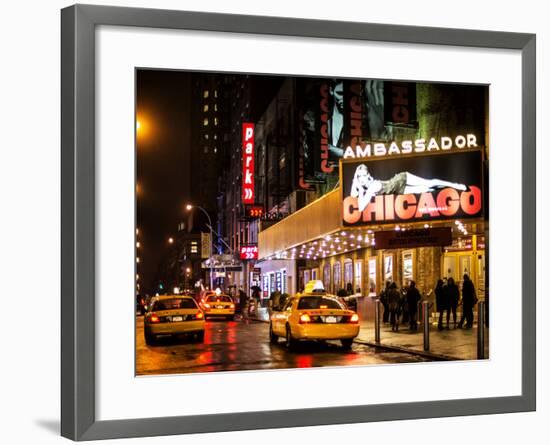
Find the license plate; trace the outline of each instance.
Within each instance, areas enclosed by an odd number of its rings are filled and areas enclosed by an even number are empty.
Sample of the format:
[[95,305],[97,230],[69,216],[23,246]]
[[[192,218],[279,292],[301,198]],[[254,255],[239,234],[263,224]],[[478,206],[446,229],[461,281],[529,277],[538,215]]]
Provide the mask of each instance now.
[[224,306],[216,306],[217,309],[224,309]]
[[179,322],[183,321],[183,317],[181,316],[173,316],[172,318],[172,322]]
[[326,318],[325,316],[325,322],[328,323],[336,323],[337,321],[336,317],[331,316],[327,316]]

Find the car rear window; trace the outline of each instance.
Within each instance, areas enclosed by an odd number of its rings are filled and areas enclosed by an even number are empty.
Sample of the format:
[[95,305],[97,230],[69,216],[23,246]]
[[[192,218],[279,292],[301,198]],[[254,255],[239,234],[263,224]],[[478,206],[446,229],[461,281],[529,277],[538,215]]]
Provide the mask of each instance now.
[[197,307],[195,301],[190,298],[175,298],[173,299],[168,299],[154,302],[153,311],[171,310],[178,309],[194,309]]
[[309,309],[321,309],[321,306],[326,306],[327,309],[343,309],[343,306],[336,300],[319,296],[312,296],[310,297],[304,297],[300,298],[298,305],[298,309],[306,310]]
[[222,295],[218,296],[212,295],[214,296],[209,296],[207,299],[208,302],[214,302],[218,301],[225,302],[232,302],[231,298],[228,296]]

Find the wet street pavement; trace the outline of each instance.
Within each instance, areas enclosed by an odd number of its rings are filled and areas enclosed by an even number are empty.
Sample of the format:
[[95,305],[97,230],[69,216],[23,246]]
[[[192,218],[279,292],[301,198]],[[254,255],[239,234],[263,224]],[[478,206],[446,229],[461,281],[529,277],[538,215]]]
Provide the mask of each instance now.
[[160,338],[155,346],[147,346],[144,341],[143,330],[143,317],[136,317],[136,374],[140,375],[205,372],[217,371],[273,369],[352,365],[356,366],[374,364],[419,362],[428,360],[416,355],[379,349],[355,343],[350,351],[342,349],[339,342],[302,342],[295,351],[289,351],[283,344],[283,338],[278,345],[269,344],[269,324],[261,322],[244,320],[229,321],[212,319],[206,322],[205,337],[204,342],[198,342],[191,337]]

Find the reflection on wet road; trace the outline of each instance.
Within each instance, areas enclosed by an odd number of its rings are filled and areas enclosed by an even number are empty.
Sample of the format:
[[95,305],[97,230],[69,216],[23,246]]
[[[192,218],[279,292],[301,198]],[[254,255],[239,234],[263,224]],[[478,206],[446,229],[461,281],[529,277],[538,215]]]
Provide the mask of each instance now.
[[283,339],[276,345],[270,344],[268,335],[269,325],[265,323],[245,320],[230,321],[209,319],[206,323],[204,343],[187,337],[172,338],[168,337],[160,338],[155,346],[145,346],[143,334],[143,316],[136,319],[136,374],[140,375],[243,370],[254,370],[352,365],[356,366],[373,364],[418,362],[426,359],[410,354],[384,351],[368,346],[354,343],[351,350],[343,350],[338,342],[301,342],[295,351],[289,351],[283,344]]

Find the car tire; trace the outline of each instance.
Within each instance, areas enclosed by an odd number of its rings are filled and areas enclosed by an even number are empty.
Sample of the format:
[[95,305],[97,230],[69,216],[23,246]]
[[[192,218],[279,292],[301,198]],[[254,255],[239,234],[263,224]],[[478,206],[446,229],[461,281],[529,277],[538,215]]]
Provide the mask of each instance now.
[[151,346],[155,344],[155,336],[146,330],[145,329],[144,336],[146,345]]
[[289,325],[287,323],[286,328],[285,345],[289,350],[293,350],[296,348],[297,342],[292,336],[291,330]]
[[196,336],[197,341],[202,342],[204,341],[204,331],[197,333]]
[[341,344],[343,349],[347,350],[351,349],[353,341],[353,339],[341,339]]
[[275,335],[272,329],[272,325],[270,322],[269,333],[270,343],[273,344],[278,344],[278,340],[279,340],[277,335]]

